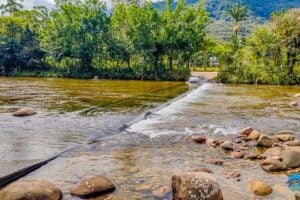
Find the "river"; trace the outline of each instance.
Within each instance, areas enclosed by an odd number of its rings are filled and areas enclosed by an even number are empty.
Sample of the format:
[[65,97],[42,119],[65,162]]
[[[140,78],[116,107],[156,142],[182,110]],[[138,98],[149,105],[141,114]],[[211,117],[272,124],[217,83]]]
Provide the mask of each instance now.
[[[84,176],[90,174],[101,174],[107,176],[116,184],[117,190],[113,193],[105,197],[105,199],[153,199],[152,191],[163,185],[170,185],[171,175],[178,171],[188,171],[203,167],[210,168],[220,183],[225,199],[254,199],[253,195],[248,189],[249,182],[254,179],[262,179],[271,184],[285,185],[288,177],[283,174],[269,174],[260,169],[259,162],[240,159],[232,160],[229,155],[221,150],[193,143],[190,139],[191,135],[202,135],[225,140],[235,138],[239,129],[250,126],[266,134],[272,134],[282,131],[290,131],[297,135],[300,129],[300,107],[290,107],[289,104],[300,90],[299,86],[262,86],[240,85],[226,85],[214,83],[205,83],[195,88],[191,88],[187,94],[167,104],[163,104],[171,99],[188,90],[187,85],[183,83],[160,82],[110,81],[93,80],[85,81],[58,79],[1,79],[0,86],[1,96],[0,137],[0,152],[6,157],[0,157],[1,173],[4,174],[29,162],[45,158],[68,147],[77,146],[76,148],[25,177],[24,179],[38,179],[47,180],[59,186],[63,190],[65,199],[77,199],[70,196],[68,190]],[[11,112],[21,106],[30,106],[38,109],[38,115],[26,118],[15,118],[11,116]],[[154,112],[143,120],[138,120],[134,123],[124,132],[119,132],[120,125],[128,123],[150,109]],[[222,158],[225,162],[223,167],[207,165],[201,160],[212,157]],[[238,171],[242,174],[240,182],[224,178],[226,173],[233,169]],[[275,191],[265,199],[285,199]],[[115,97],[106,101],[102,98],[106,95]],[[124,98],[124,100],[111,100],[115,98]],[[98,92],[100,88],[106,92]],[[160,105],[160,109],[153,109]]]

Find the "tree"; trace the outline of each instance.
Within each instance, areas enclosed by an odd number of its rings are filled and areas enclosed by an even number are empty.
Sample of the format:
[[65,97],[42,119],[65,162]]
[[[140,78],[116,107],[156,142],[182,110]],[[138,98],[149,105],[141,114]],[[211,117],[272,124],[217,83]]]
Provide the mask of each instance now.
[[48,55],[58,61],[62,61],[68,59],[70,59],[80,66],[80,70],[87,72],[92,72],[94,67],[93,67],[92,63],[98,56],[103,54],[104,42],[108,29],[108,24],[109,20],[105,12],[106,10],[105,5],[97,0],[84,0],[83,2],[79,1],[75,3],[68,3],[64,4],[57,10],[50,12],[51,18],[46,21],[45,27],[41,33],[42,46],[48,53]]
[[0,9],[2,13],[2,14],[9,13],[7,14],[12,15],[12,13],[22,10],[23,6],[23,5],[20,3],[24,1],[22,0],[6,0],[6,4],[2,4],[0,5]]
[[243,5],[241,1],[238,1],[238,3],[232,7],[230,7],[227,11],[228,14],[234,19],[235,23],[233,29],[235,33],[236,37],[238,37],[238,34],[240,30],[240,27],[239,22],[240,22],[246,19],[248,15],[248,8]]
[[289,11],[284,11],[275,15],[272,16],[271,21],[271,26],[274,30],[274,32],[278,34],[280,37],[283,45],[286,47],[287,51],[287,62],[288,74],[292,79],[296,78],[295,74],[294,69],[298,60],[299,60],[300,50],[300,9],[293,9]]

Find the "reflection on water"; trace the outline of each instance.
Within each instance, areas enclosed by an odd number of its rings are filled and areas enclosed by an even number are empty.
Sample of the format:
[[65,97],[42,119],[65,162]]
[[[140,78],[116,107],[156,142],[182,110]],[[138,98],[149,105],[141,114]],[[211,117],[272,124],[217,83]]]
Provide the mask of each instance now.
[[[99,138],[116,133],[121,126],[131,121],[140,113],[150,108],[162,103],[188,90],[186,83],[171,82],[129,81],[91,80],[61,79],[15,78],[0,78],[0,154],[2,155],[0,159],[0,176],[4,175],[39,160],[47,158],[67,148],[73,147],[79,144],[83,144],[92,139]],[[39,113],[33,116],[21,118],[14,117],[10,114],[17,109],[24,106],[32,107]]]
[[[102,174],[110,178],[117,185],[117,190],[106,198],[109,199],[153,199],[152,191],[164,185],[169,185],[173,173],[179,171],[189,171],[203,167],[210,168],[219,182],[226,200],[247,199],[256,199],[248,189],[249,182],[254,179],[261,179],[272,185],[276,184],[285,185],[288,178],[284,175],[272,175],[265,172],[261,169],[257,161],[242,160],[234,160],[226,153],[218,149],[211,148],[191,142],[190,135],[200,134],[223,140],[232,139],[240,128],[247,126],[251,126],[260,131],[272,134],[285,129],[299,135],[300,125],[300,108],[288,107],[289,102],[293,100],[293,95],[300,92],[298,87],[260,86],[204,84],[185,97],[158,111],[145,120],[132,125],[125,133],[104,137],[101,141],[88,145],[84,145],[43,167],[24,179],[43,179],[53,182],[63,189],[65,199],[77,199],[71,197],[67,191],[84,176],[90,174]],[[202,159],[216,157],[224,160],[224,166],[213,166],[205,164]],[[240,182],[225,178],[226,174],[233,170],[237,170],[242,174]],[[282,195],[275,191],[264,199],[286,199]]]

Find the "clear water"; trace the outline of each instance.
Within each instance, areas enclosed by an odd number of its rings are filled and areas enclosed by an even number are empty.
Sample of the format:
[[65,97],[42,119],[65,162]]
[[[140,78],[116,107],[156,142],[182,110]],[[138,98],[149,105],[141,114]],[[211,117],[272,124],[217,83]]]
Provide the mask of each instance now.
[[[90,174],[101,174],[106,176],[114,182],[117,188],[115,192],[99,199],[154,199],[152,191],[164,185],[170,186],[172,174],[179,171],[189,171],[203,167],[210,168],[219,182],[226,200],[245,199],[256,199],[248,188],[251,180],[260,179],[272,184],[286,185],[287,176],[283,174],[268,174],[261,169],[258,161],[241,160],[234,160],[224,151],[191,142],[190,135],[202,135],[223,140],[235,138],[238,130],[247,126],[251,126],[261,132],[271,134],[285,130],[290,131],[299,137],[300,123],[300,107],[289,107],[289,103],[294,100],[294,94],[300,92],[300,88],[296,86],[291,87],[267,86],[229,85],[208,83],[200,86],[184,97],[166,106],[154,113],[148,118],[133,124],[127,131],[122,133],[112,132],[103,136],[100,141],[90,144],[85,144],[55,160],[24,178],[25,179],[39,179],[51,181],[62,189],[64,193],[64,199],[78,199],[69,195],[69,189],[83,177]],[[213,166],[204,163],[202,159],[216,157],[224,160],[224,166]],[[240,182],[225,178],[226,173],[234,170],[238,171],[242,174]],[[260,199],[285,199],[286,197],[275,190],[270,196]],[[99,119],[93,115],[88,121],[92,120],[96,123]],[[165,199],[171,199],[170,193]],[[112,113],[106,113],[108,118]]]

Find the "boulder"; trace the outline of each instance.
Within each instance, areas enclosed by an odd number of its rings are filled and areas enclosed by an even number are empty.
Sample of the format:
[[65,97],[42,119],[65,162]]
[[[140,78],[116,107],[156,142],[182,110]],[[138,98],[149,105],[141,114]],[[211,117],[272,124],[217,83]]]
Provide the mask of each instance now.
[[248,137],[253,130],[254,129],[250,127],[246,127],[248,128],[245,128],[239,131],[239,135],[241,136],[245,136]]
[[61,200],[63,195],[60,189],[51,183],[45,181],[35,180],[20,180],[9,185],[0,191],[0,199],[3,200],[40,200],[44,199],[51,200]]
[[279,134],[274,137],[278,138],[276,139],[282,142],[285,142],[294,140],[294,136],[290,134]]
[[172,184],[173,200],[190,200],[194,199],[213,200],[223,200],[223,196],[219,185],[215,178],[210,174],[209,173],[199,172],[181,172],[183,173],[178,173],[172,176]]
[[222,149],[227,150],[233,150],[234,148],[234,144],[230,141],[226,141],[224,142],[220,145]]
[[86,197],[104,194],[105,193],[111,192],[115,190],[115,187],[113,183],[107,178],[103,176],[87,176],[77,185],[74,187],[70,189],[70,193],[73,195],[81,197]]
[[277,157],[279,156],[280,158],[282,151],[285,149],[282,147],[271,147],[273,148],[268,148],[264,153],[268,158]]
[[298,102],[296,101],[294,101],[289,104],[289,105],[293,107],[298,106]]
[[255,180],[251,182],[250,188],[253,193],[259,196],[266,196],[272,193],[272,188],[266,183],[262,181],[256,180]]
[[260,135],[259,139],[258,140],[258,145],[264,147],[272,147],[273,143],[273,139],[270,137],[266,135]]
[[293,150],[284,150],[281,155],[282,157],[283,162],[288,168],[292,168],[299,167],[300,165],[300,152]]
[[197,143],[205,143],[206,141],[206,137],[200,136],[192,136],[192,140]]
[[244,156],[244,152],[242,151],[233,151],[235,152],[231,152],[231,157],[233,158],[237,158],[238,159],[243,157]]
[[21,117],[26,116],[30,116],[35,114],[38,113],[31,108],[22,108],[17,111],[13,113],[13,116]]
[[158,188],[152,192],[153,197],[160,199],[166,198],[168,195],[169,194],[171,193],[171,188],[168,186],[163,186]]
[[270,172],[276,172],[286,170],[286,165],[282,162],[276,159],[266,159],[261,162],[261,166],[265,171]]
[[298,93],[293,96],[296,98],[300,98],[300,93]]
[[260,133],[255,130],[254,130],[249,134],[248,138],[252,139],[253,140],[257,140],[259,138],[260,134]]

